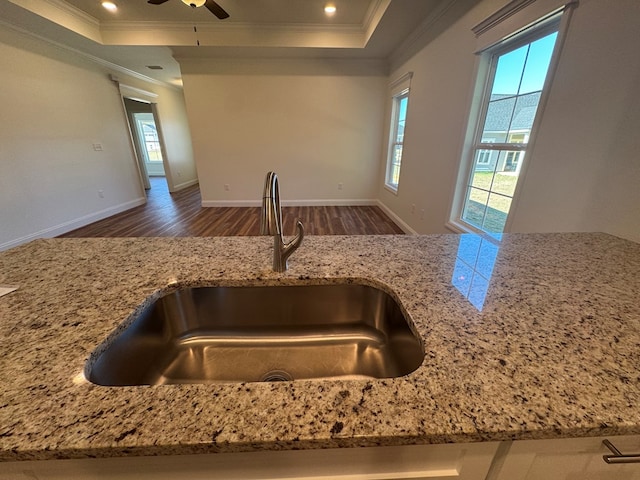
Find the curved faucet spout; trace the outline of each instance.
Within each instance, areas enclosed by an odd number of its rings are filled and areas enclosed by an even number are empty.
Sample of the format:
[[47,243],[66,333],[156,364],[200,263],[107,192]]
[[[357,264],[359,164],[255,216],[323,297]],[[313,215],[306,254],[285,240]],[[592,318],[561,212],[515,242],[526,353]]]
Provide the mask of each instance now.
[[282,223],[279,193],[278,179],[275,172],[268,172],[266,178],[263,192],[261,218],[260,231],[260,235],[281,235],[282,231]]
[[279,195],[279,188],[277,175],[273,172],[268,172],[265,181],[262,203],[260,230],[261,235],[269,235],[274,237],[274,248],[273,267],[276,272],[285,272],[288,266],[287,261],[289,257],[301,244],[304,236],[304,229],[302,223],[298,220],[296,225],[297,235],[290,241],[285,244],[282,234],[282,218]]

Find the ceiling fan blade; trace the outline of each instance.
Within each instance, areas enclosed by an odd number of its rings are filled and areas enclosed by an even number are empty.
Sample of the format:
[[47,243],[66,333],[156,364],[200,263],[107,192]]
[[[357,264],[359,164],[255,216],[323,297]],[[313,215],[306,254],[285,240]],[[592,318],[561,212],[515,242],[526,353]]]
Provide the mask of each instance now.
[[219,19],[225,19],[229,17],[229,14],[213,0],[206,0],[205,4],[204,6]]
[[148,3],[154,5],[159,5],[164,3],[168,1],[169,0],[148,0],[147,4]]

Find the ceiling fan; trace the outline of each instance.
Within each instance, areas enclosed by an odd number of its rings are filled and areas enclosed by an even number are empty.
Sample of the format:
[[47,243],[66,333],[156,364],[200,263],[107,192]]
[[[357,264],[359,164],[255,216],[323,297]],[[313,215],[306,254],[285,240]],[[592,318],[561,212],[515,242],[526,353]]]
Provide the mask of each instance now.
[[[225,19],[229,17],[229,14],[213,0],[180,0],[185,4],[190,6],[193,8],[204,6],[219,19]],[[160,5],[170,0],[148,0],[148,3],[154,5]]]

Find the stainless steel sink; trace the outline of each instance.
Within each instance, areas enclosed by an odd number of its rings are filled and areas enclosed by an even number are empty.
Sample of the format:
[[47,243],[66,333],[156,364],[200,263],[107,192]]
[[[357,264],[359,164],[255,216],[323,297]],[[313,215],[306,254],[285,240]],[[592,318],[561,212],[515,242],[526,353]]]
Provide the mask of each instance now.
[[413,332],[396,301],[384,291],[370,286],[343,284],[325,285],[241,287],[204,287],[180,289],[159,298],[98,347],[88,360],[85,373],[88,380],[98,385],[113,386],[183,383],[247,382],[330,378],[385,378],[403,376],[413,371],[422,363],[424,352],[419,339]]

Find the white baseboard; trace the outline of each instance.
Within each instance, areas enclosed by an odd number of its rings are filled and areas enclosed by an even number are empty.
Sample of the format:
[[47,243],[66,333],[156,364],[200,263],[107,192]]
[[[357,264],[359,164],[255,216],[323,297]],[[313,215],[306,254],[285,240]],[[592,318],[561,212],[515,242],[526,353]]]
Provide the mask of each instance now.
[[[406,223],[383,203],[379,200],[367,199],[343,199],[329,200],[326,199],[322,200],[290,200],[281,202],[281,206],[377,206],[383,210],[383,212],[407,234],[417,235],[417,232]],[[261,200],[242,200],[232,201],[211,200],[207,201],[202,201],[202,207],[257,207],[261,206]]]
[[192,179],[194,180],[189,180],[189,181],[174,185],[174,190],[173,188],[172,193],[177,192],[184,189],[197,184],[199,183],[198,179]]
[[261,200],[237,200],[233,201],[215,200],[204,200],[201,202],[201,206],[206,208],[211,207],[257,207],[261,206]]
[[375,204],[384,211],[383,212],[407,234],[413,235],[417,235],[418,233],[383,203],[378,199]]
[[[281,206],[365,206],[378,205],[378,201],[369,199],[355,199],[315,200],[289,200],[281,201]],[[202,207],[254,207],[261,206],[261,200],[239,200],[235,201],[215,200],[210,200],[206,201],[202,200]]]
[[[146,203],[146,198],[143,197],[106,209],[54,226],[50,227],[28,235],[0,244],[0,251],[6,250],[39,238],[51,238],[68,232],[116,214]],[[282,206],[369,206],[374,205],[379,207],[388,216],[407,234],[416,234],[418,233],[407,224],[384,204],[380,200],[362,199],[338,199],[336,200],[291,200],[282,202]],[[202,201],[202,207],[261,207],[261,200],[244,200],[242,201]],[[192,184],[198,182],[186,182]]]
[[39,238],[50,238],[55,237],[84,226],[146,203],[146,197],[140,197],[140,198],[89,214],[33,233],[8,242],[0,244],[0,251],[6,250]]

